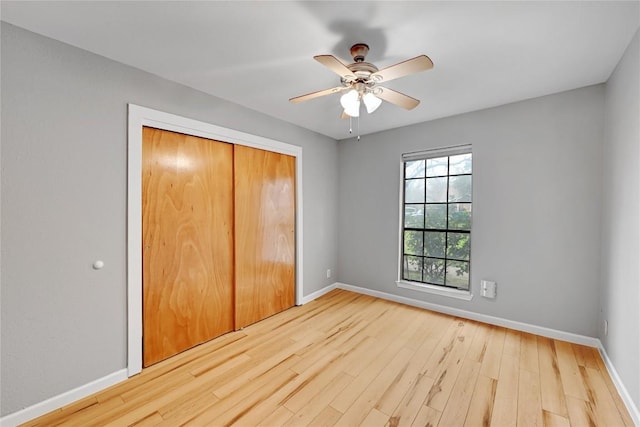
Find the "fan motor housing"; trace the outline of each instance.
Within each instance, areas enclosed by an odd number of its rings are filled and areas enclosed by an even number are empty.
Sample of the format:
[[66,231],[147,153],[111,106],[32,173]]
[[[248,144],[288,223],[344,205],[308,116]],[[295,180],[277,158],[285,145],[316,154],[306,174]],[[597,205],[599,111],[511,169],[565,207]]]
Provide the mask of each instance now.
[[355,82],[365,83],[369,83],[371,74],[377,72],[378,68],[372,64],[364,61],[369,50],[369,46],[363,43],[353,44],[350,50],[354,63],[345,66],[356,76]]
[[369,46],[366,44],[362,43],[358,43],[353,45],[350,49],[350,53],[353,58],[355,62],[363,62],[369,50]]
[[368,76],[378,71],[378,68],[374,65],[370,63],[366,62],[357,62],[347,66],[347,68],[353,72],[356,76],[361,77]]
[[346,79],[342,78],[341,80],[343,84],[360,83],[366,84],[370,86],[376,83],[371,77],[372,74],[378,71],[378,68],[374,65],[370,63],[364,62],[358,62],[346,66],[356,77],[356,80],[350,79]]

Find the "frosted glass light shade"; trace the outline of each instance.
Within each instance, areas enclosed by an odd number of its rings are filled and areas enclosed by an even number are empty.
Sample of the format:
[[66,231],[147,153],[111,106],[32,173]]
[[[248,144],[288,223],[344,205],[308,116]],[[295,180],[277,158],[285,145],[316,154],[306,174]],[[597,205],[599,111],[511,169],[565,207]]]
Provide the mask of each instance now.
[[348,108],[344,109],[345,114],[346,114],[352,117],[359,117],[360,103],[360,101],[356,101],[356,103]]
[[374,94],[369,92],[365,94],[362,98],[368,113],[370,114],[374,112],[381,104],[382,100],[374,95]]
[[340,103],[344,109],[344,113],[352,117],[359,117],[359,112],[360,106],[359,93],[355,90],[352,89],[346,93],[340,98]]

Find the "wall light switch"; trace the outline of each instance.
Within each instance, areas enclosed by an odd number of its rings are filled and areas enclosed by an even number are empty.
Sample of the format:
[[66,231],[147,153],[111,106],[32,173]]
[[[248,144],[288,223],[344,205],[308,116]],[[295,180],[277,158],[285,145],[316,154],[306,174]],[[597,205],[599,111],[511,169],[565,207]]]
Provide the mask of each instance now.
[[497,287],[496,282],[484,280],[481,280],[481,295],[484,297],[488,298],[493,299],[496,297]]

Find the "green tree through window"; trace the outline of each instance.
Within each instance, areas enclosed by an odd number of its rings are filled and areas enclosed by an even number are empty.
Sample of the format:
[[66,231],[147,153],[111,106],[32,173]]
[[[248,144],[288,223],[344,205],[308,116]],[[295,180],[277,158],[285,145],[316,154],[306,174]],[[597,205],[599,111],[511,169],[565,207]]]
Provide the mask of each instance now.
[[469,289],[472,195],[472,154],[468,152],[444,156],[404,161],[404,185],[403,204],[404,210],[402,256],[402,279],[410,281],[461,289]]

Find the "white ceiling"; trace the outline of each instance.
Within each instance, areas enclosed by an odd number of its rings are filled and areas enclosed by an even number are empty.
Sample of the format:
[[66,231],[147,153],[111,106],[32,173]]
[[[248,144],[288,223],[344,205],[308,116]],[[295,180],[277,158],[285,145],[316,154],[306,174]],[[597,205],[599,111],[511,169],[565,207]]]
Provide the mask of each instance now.
[[240,1],[158,2],[154,1],[98,2],[16,2],[2,0],[1,5],[2,20],[149,72],[337,139],[348,138],[348,122],[340,119],[339,95],[332,95],[298,104],[287,102],[292,97],[339,85],[339,77],[312,59],[317,54],[333,54],[347,63],[352,62],[347,49],[356,42],[365,42],[372,48],[366,59],[381,68],[421,54],[427,54],[436,65],[432,70],[389,82],[387,86],[423,101],[415,110],[407,111],[385,102],[372,116],[361,116],[360,131],[365,134],[599,83],[607,80],[640,24],[640,1],[558,1],[382,2]]

